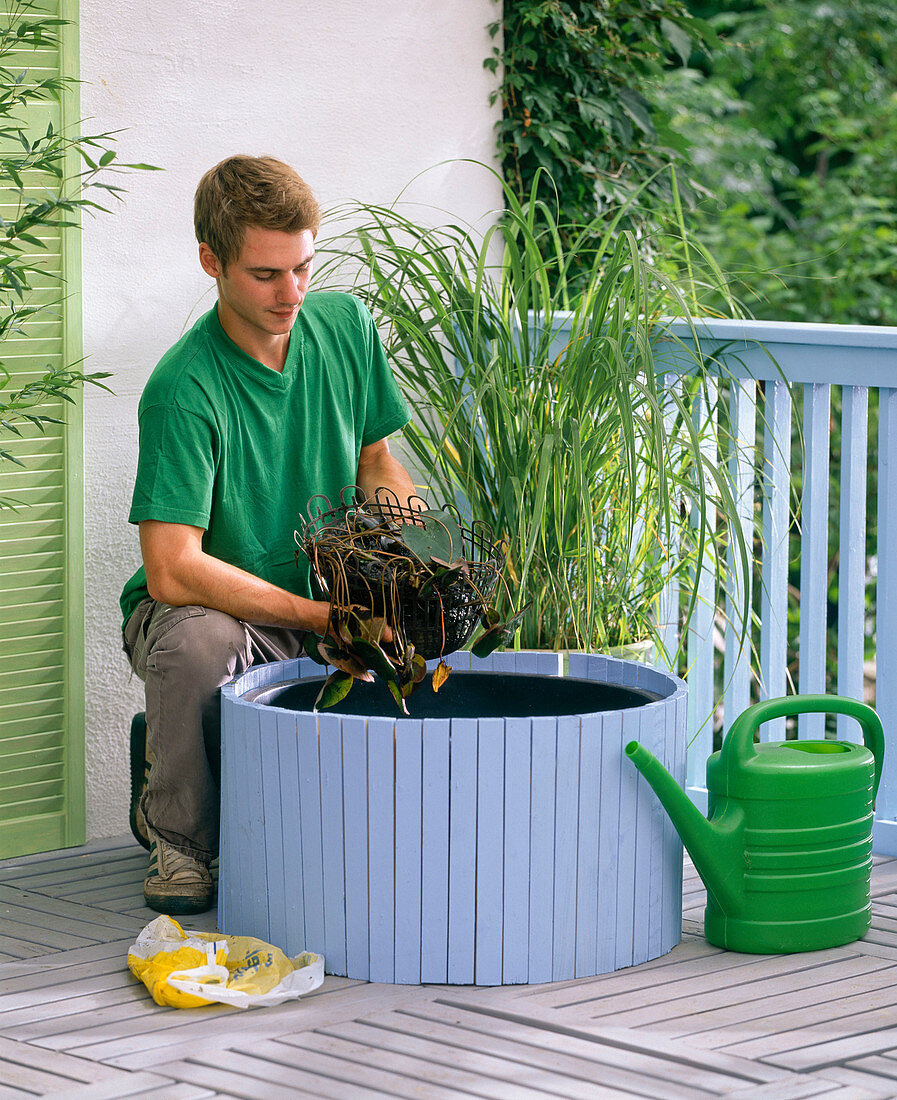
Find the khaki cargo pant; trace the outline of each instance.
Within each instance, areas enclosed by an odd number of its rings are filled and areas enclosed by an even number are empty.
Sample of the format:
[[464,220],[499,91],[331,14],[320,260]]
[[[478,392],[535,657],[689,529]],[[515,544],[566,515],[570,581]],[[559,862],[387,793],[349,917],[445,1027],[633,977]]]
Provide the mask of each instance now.
[[126,624],[123,632],[124,648],[132,667],[145,684],[148,748],[154,760],[140,807],[150,827],[181,852],[207,862],[217,855],[219,825],[220,728],[220,688],[253,664],[292,659],[300,654],[304,631],[250,625],[223,613],[199,606],[173,607],[147,598],[138,605]]

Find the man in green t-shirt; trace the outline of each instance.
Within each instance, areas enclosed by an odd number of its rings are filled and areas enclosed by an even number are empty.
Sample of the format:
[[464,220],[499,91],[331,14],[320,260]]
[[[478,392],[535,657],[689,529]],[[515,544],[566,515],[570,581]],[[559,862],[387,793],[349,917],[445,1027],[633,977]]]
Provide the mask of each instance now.
[[295,566],[293,532],[310,498],[321,492],[336,502],[343,486],[356,483],[369,495],[386,486],[404,502],[415,494],[409,475],[390,452],[386,437],[405,425],[410,415],[390,371],[370,313],[352,295],[309,291],[320,212],[311,190],[291,168],[274,158],[237,156],[225,160],[203,176],[196,193],[195,218],[200,264],[217,283],[218,302],[161,360],[148,381],[139,405],[139,462],[129,522],[138,524],[143,564],[122,591],[124,648],[146,689],[146,784],[131,820],[152,854],[143,892],[148,906],[167,913],[196,913],[211,907],[214,895],[209,866],[218,849],[219,688],[254,663],[293,658],[300,653],[304,631],[326,634],[328,604],[314,599],[306,563]]

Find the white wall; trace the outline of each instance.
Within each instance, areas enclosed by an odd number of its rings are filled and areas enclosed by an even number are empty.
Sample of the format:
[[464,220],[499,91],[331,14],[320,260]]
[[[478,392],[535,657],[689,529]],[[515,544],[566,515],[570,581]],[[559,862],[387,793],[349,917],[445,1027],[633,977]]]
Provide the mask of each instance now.
[[[123,583],[140,562],[136,531],[126,523],[137,447],[136,409],[142,387],[161,354],[179,337],[190,318],[215,301],[198,264],[192,230],[192,194],[204,170],[231,153],[272,154],[294,165],[312,185],[324,207],[346,200],[391,201],[417,173],[456,157],[492,162],[497,109],[487,105],[494,78],[481,67],[493,44],[485,29],[500,11],[495,0],[392,0],[320,0],[313,5],[292,0],[253,0],[248,5],[216,0],[121,0],[113,4],[81,4],[82,113],[94,130],[119,130],[119,158],[161,166],[165,172],[135,173],[121,179],[129,192],[115,213],[85,220],[83,239],[83,315],[88,370],[112,370],[114,394],[85,395],[86,472],[87,720],[88,832],[91,838],[127,833],[127,731],[131,715],[141,707],[142,685],[130,676],[120,648],[118,598]],[[427,173],[415,186],[414,197],[472,222],[500,205],[498,186],[486,171],[454,163]]]

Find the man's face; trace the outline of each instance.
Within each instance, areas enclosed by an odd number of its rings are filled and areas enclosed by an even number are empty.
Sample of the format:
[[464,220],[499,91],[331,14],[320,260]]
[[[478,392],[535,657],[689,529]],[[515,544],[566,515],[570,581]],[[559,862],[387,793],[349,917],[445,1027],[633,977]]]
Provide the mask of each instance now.
[[312,272],[314,253],[314,237],[309,229],[294,234],[252,226],[247,226],[240,256],[224,270],[207,245],[200,245],[200,260],[204,269],[217,280],[219,293],[219,315],[223,326],[232,338],[243,336],[250,344],[266,336],[284,336],[290,333],[308,288]]

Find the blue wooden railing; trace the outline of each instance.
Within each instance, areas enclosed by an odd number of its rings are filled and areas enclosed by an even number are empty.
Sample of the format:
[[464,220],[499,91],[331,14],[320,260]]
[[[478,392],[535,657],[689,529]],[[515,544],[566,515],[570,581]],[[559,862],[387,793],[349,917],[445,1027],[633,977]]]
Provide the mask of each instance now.
[[[707,805],[703,766],[712,748],[712,724],[706,717],[721,706],[723,729],[750,704],[752,678],[760,698],[827,691],[862,699],[866,629],[874,629],[877,642],[874,704],[886,730],[887,752],[876,806],[875,851],[897,856],[897,328],[729,320],[698,323],[702,352],[722,360],[736,381],[728,387],[732,425],[740,444],[730,462],[730,477],[747,539],[760,547],[748,577],[732,562],[724,609],[716,609],[711,575],[701,580],[702,596],[687,637],[687,677],[690,701],[689,791],[696,802]],[[792,479],[799,471],[799,599],[789,594],[789,529],[792,525]],[[835,653],[829,653],[827,594],[830,564],[836,562],[839,593]],[[752,632],[753,648],[735,613],[746,584],[753,595],[759,621]],[[875,622],[866,614],[867,543],[877,564]],[[799,662],[797,682],[789,685],[786,668],[789,603]],[[796,733],[800,737],[823,737],[824,715],[801,716]],[[832,450],[833,387],[840,388],[840,454]],[[857,723],[841,718],[837,736],[851,740],[862,738]],[[774,741],[786,735],[781,721],[761,728],[761,736]],[[670,334],[691,344],[691,330],[686,322],[672,322]],[[803,443],[792,464],[792,423],[798,423]],[[868,471],[877,476],[877,493],[867,508]],[[869,400],[878,407],[878,431],[870,431]],[[831,478],[832,458],[840,462],[840,478]],[[761,459],[762,476],[758,485],[754,455]],[[830,540],[830,516],[837,517],[836,533]],[[832,657],[838,671],[826,679]]]

